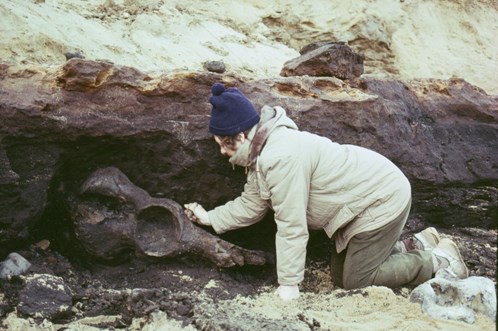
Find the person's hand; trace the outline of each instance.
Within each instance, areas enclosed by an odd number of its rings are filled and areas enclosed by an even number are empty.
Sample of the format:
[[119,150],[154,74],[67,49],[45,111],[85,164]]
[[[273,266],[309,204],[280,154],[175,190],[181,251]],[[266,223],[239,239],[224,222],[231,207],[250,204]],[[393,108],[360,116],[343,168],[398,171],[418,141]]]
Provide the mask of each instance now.
[[277,288],[276,292],[282,300],[286,301],[296,299],[298,298],[300,294],[298,285],[281,285]]
[[211,226],[211,223],[207,212],[201,205],[196,202],[192,202],[194,203],[189,203],[184,205],[185,209],[185,212],[188,218],[192,221],[202,225]]

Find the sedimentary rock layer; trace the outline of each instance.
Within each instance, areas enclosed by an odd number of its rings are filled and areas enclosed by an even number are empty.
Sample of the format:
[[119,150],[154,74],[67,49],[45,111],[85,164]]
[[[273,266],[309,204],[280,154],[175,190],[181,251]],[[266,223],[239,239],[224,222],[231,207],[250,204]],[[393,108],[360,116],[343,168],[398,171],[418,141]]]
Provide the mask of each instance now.
[[244,181],[243,170],[234,170],[220,154],[207,129],[210,107],[207,101],[212,83],[220,81],[229,86],[237,86],[259,107],[265,104],[283,106],[301,129],[320,134],[340,143],[356,144],[373,149],[387,156],[405,172],[412,182],[414,194],[413,210],[423,215],[430,212],[433,218],[425,221],[451,225],[459,224],[496,227],[498,167],[498,99],[460,79],[404,81],[367,78],[348,81],[327,77],[290,77],[245,81],[235,77],[213,73],[180,72],[151,77],[133,68],[116,66],[109,62],[90,61],[74,58],[61,67],[37,68],[5,64],[0,65],[0,244],[6,252],[51,229],[66,230],[64,199],[77,191],[84,179],[99,167],[116,166],[135,183],[153,196],[170,198],[180,203],[198,201],[208,209],[239,195]]

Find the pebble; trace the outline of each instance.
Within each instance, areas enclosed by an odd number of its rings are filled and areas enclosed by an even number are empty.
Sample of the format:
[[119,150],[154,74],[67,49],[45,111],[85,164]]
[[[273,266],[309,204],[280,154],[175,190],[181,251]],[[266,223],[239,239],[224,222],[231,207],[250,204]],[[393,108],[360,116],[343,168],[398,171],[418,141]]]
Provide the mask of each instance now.
[[204,63],[203,64],[204,69],[205,69],[211,72],[219,73],[223,73],[226,71],[225,64],[221,61],[208,61]]
[[6,260],[0,263],[0,278],[6,278],[10,276],[15,276],[20,275],[26,272],[30,267],[31,263],[24,258],[24,257],[19,254],[14,252],[14,253],[9,254]]
[[46,250],[48,249],[50,245],[50,241],[48,240],[42,240],[38,242],[35,245],[35,247],[40,248],[38,249]]
[[74,58],[85,58],[82,54],[81,52],[77,51],[74,51],[70,52],[66,52],[65,54],[66,60],[68,60]]

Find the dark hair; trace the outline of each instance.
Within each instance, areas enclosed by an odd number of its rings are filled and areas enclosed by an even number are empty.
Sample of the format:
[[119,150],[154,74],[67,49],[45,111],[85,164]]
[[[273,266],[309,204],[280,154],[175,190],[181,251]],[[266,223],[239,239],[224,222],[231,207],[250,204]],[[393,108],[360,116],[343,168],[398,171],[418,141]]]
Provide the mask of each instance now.
[[[218,136],[221,142],[225,145],[229,147],[233,147],[236,143],[238,137],[240,133],[238,133],[237,134],[229,136]],[[247,138],[247,137],[249,133],[252,128],[249,129],[241,133]]]

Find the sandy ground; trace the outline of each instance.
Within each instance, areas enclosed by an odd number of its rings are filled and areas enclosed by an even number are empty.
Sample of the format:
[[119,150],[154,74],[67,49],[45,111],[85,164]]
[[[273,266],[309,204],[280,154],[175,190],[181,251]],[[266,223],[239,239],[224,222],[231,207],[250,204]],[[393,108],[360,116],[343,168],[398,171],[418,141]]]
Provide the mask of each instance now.
[[493,94],[498,94],[498,86],[495,75],[498,70],[498,44],[495,39],[498,28],[498,5],[496,1],[444,0],[431,1],[413,0],[360,1],[346,2],[337,0],[327,1],[281,0],[276,1],[252,0],[239,1],[219,0],[208,1],[180,0],[157,1],[107,0],[3,0],[0,4],[1,22],[0,59],[5,60],[33,62],[45,65],[59,64],[65,61],[65,52],[79,51],[88,59],[106,59],[118,64],[132,66],[144,71],[202,70],[204,61],[223,60],[229,73],[250,78],[277,77],[285,61],[297,57],[299,48],[311,42],[325,40],[345,41],[355,50],[365,55],[365,74],[377,76],[393,76],[404,79],[461,77]]
[[[18,317],[14,309],[0,323],[6,330],[39,331],[55,331],[63,329],[79,331],[113,330],[130,310],[132,319],[123,329],[128,331],[229,330],[315,330],[360,330],[364,331],[383,330],[477,330],[481,331],[496,330],[495,322],[486,316],[478,314],[474,324],[457,321],[434,319],[422,312],[419,305],[408,300],[412,289],[405,287],[392,290],[385,287],[370,286],[364,289],[347,291],[334,286],[331,280],[327,259],[313,257],[307,264],[305,278],[301,286],[302,292],[299,299],[289,302],[280,301],[274,292],[276,288],[272,267],[234,270],[213,268],[207,261],[194,259],[151,264],[142,260],[134,260],[118,266],[97,266],[81,274],[80,268],[74,269],[64,257],[48,252],[31,261],[35,264],[33,271],[47,273],[57,272],[75,289],[77,284],[88,283],[84,294],[77,297],[90,297],[85,301],[79,301],[74,306],[83,303],[82,312],[74,311],[75,317],[70,322],[58,323]],[[151,293],[141,300],[132,302],[115,299],[137,290]],[[157,305],[164,300],[172,303],[169,309],[148,309],[149,305]],[[187,305],[188,314],[179,312],[183,304]],[[314,242],[320,246],[311,249],[323,250],[322,242]],[[462,245],[471,247],[472,243],[465,241]],[[0,292],[0,303],[6,299]],[[496,246],[489,249],[496,254]],[[492,235],[496,236],[496,230],[490,230]],[[45,264],[47,260],[51,261],[50,265]]]
[[[365,289],[349,292],[340,289],[324,291],[317,293],[304,292],[299,299],[291,302],[284,302],[277,299],[273,288],[262,289],[264,292],[253,297],[238,297],[234,299],[218,301],[214,309],[226,315],[226,320],[212,320],[206,330],[225,330],[226,321],[229,320],[230,330],[251,330],[253,326],[262,327],[261,319],[265,319],[270,326],[272,321],[285,321],[286,330],[333,330],[342,331],[357,330],[361,331],[384,330],[448,330],[455,331],[474,330],[478,331],[496,330],[495,323],[487,317],[478,314],[475,324],[456,321],[440,320],[429,317],[421,312],[419,305],[385,287],[369,287]],[[64,328],[74,331],[112,330],[98,325],[114,322],[120,316],[103,316],[87,317],[65,325],[54,324],[50,322],[36,323],[31,319],[20,319],[12,312],[3,322],[7,330],[39,331],[37,330],[55,331]],[[163,311],[156,311],[144,318],[135,318],[126,330],[135,331],[157,331],[198,330],[193,325],[183,326],[181,322],[170,318]],[[261,320],[256,324],[250,320],[247,316],[257,316]],[[198,296],[205,296],[203,292]]]

